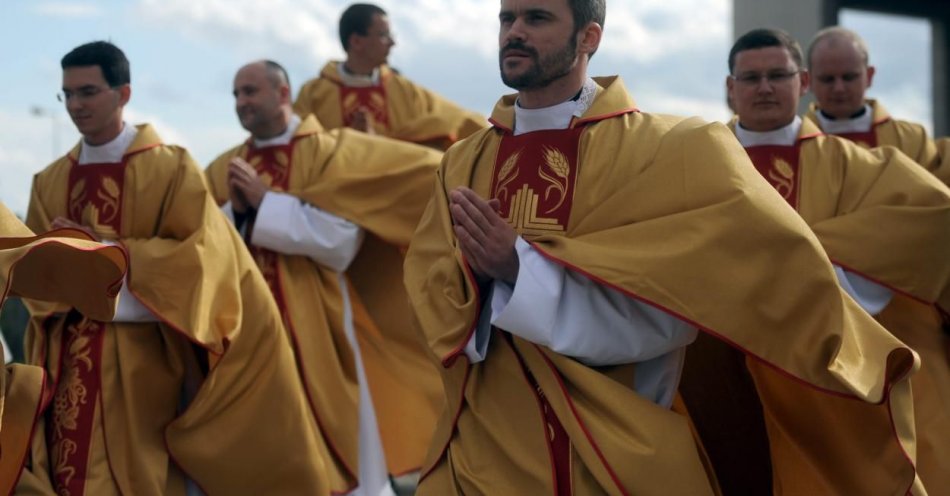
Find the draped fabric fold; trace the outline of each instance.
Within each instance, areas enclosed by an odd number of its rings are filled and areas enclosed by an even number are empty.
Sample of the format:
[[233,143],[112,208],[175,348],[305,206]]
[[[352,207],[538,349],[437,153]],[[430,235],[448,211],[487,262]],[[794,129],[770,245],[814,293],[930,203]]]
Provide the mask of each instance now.
[[[107,467],[92,466],[91,473],[109,474],[109,480],[90,480],[85,487],[86,494],[184,494],[186,475],[210,494],[260,493],[291,494],[306,488],[314,493],[329,490],[319,449],[323,441],[307,409],[293,357],[275,306],[267,295],[268,289],[238,237],[209,196],[202,175],[185,149],[163,144],[153,128],[143,124],[125,155],[121,196],[107,188],[106,193],[121,197],[121,224],[114,239],[129,252],[128,288],[159,320],[155,323],[101,322],[101,359],[95,365],[101,378],[91,446],[81,446],[93,464],[108,463]],[[68,379],[60,375],[60,357],[71,357],[75,350],[62,349],[64,333],[73,332],[76,319],[88,320],[69,308],[28,302],[33,317],[27,343],[30,361],[47,369],[53,389]],[[66,217],[79,197],[70,186],[70,172],[78,157],[79,146],[35,177],[27,224],[36,231],[46,231],[55,217]],[[52,466],[48,440],[41,427],[33,442],[31,476],[22,482],[26,491],[56,476],[62,467]],[[60,428],[51,404],[44,418],[48,428]],[[273,419],[272,429],[260,430],[261,418]]]
[[[411,323],[406,294],[401,283],[403,252],[423,210],[441,154],[428,148],[344,129],[325,132],[313,116],[306,117],[295,133],[289,165],[289,182],[285,192],[323,210],[357,224],[368,233],[356,258],[346,272],[355,327],[390,474],[400,475],[420,468],[443,397],[438,373]],[[304,256],[278,254],[277,265],[292,339],[312,409],[328,442],[332,490],[343,491],[356,486],[359,455],[358,416],[358,385],[354,358],[344,330],[343,290],[336,273]],[[228,201],[227,170],[231,157],[247,157],[252,145],[246,143],[223,154],[205,171],[213,195],[219,204]]]
[[[874,450],[799,474],[803,487],[826,488],[825,482],[843,495],[879,491],[883,484],[897,492],[920,489],[915,477],[913,420],[909,400],[909,375],[918,368],[917,356],[865,314],[838,288],[831,264],[807,226],[757,173],[728,129],[718,124],[638,113],[619,78],[605,78],[590,110],[573,124],[586,126],[580,142],[578,186],[565,236],[525,235],[526,239],[548,259],[676,316],[744,352],[778,382],[776,390],[854,404],[846,419],[887,435],[876,442]],[[449,406],[441,418],[419,494],[440,494],[552,488],[539,418],[507,413],[529,407],[530,387],[512,377],[513,361],[520,355],[568,433],[572,444],[573,476],[578,494],[702,494],[712,492],[684,417],[642,399],[609,368],[593,368],[514,337],[511,348],[495,329],[485,361],[471,366],[462,351],[474,329],[483,300],[454,239],[446,194],[457,186],[467,186],[486,197],[501,136],[512,127],[514,97],[504,97],[491,117],[496,126],[447,151],[433,196],[406,257],[406,283],[414,310],[432,351],[441,359]],[[833,426],[794,423],[808,411],[763,397],[777,427],[823,435],[831,433]],[[478,468],[491,459],[503,459],[512,467],[487,473]],[[838,451],[819,442],[802,446],[802,456],[816,456],[821,450]],[[790,473],[790,460],[773,461],[779,474]],[[866,475],[884,461],[889,466],[886,475]]]

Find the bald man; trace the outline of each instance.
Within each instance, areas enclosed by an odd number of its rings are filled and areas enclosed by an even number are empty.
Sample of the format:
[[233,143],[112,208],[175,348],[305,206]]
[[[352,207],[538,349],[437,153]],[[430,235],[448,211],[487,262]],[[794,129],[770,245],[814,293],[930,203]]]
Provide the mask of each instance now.
[[838,135],[870,148],[887,145],[894,146],[936,175],[946,184],[950,178],[950,167],[940,167],[937,149],[922,125],[893,118],[879,101],[865,97],[867,90],[871,87],[875,74],[875,67],[869,64],[868,48],[864,40],[855,32],[839,26],[825,28],[815,36],[808,49],[807,63],[811,74],[811,90],[817,101],[806,116],[816,123],[825,133]]
[[411,328],[407,299],[402,286],[402,254],[429,197],[441,153],[429,148],[348,129],[326,132],[311,114],[302,119],[292,112],[288,77],[282,67],[273,61],[257,61],[241,67],[234,79],[235,108],[242,126],[252,135],[246,142],[222,154],[206,171],[213,196],[240,229],[280,308],[294,347],[312,411],[325,435],[331,488],[335,494],[376,495],[392,494],[389,478],[416,472],[421,465],[439,411],[442,394],[440,377]]

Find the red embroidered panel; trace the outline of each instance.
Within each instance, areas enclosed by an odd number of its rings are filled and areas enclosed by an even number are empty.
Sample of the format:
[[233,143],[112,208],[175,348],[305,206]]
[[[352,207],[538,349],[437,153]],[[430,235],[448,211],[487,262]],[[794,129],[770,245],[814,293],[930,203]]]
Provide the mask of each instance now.
[[[291,144],[258,148],[247,146],[244,159],[253,166],[258,175],[269,188],[276,191],[284,191],[289,190],[290,174],[294,148],[294,140]],[[247,243],[249,250],[256,262],[275,299],[285,324],[290,325],[287,302],[282,289],[278,267],[279,253]]]
[[46,432],[50,458],[51,477],[56,493],[61,495],[82,496],[84,492],[95,419],[95,410],[101,391],[101,380],[100,367],[105,327],[103,323],[90,320],[73,311],[70,315],[61,338],[60,365],[51,409],[47,413]]
[[122,220],[122,205],[126,162],[119,163],[78,165],[74,163],[70,170],[67,203],[67,216],[71,221],[90,227],[96,234],[105,239],[117,239],[121,230]]
[[864,132],[857,132],[836,134],[836,135],[849,140],[865,148],[874,148],[878,146],[876,132],[873,127],[870,131]]
[[390,126],[388,115],[387,98],[384,86],[352,87],[340,85],[340,93],[341,109],[344,126],[349,127],[353,121],[353,114],[360,109],[365,109],[372,116],[374,125],[387,131]]
[[767,145],[747,147],[746,150],[756,169],[779,193],[797,211],[799,199],[800,166],[799,161],[800,149],[799,145],[791,146],[776,146]]
[[505,135],[501,141],[492,174],[491,197],[499,200],[501,204],[500,213],[520,234],[548,234],[563,233],[568,225],[573,200],[578,169],[579,140],[583,132],[583,125],[573,129],[541,131],[515,136]]

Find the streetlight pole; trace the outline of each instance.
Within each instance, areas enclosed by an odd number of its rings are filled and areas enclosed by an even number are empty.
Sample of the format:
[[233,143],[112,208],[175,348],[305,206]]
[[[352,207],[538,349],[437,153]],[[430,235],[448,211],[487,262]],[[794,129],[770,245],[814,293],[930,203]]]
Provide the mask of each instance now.
[[52,137],[51,145],[52,161],[59,157],[60,152],[59,143],[59,120],[58,113],[50,109],[37,105],[32,105],[29,112],[35,117],[49,117],[51,122],[52,130],[51,139]]

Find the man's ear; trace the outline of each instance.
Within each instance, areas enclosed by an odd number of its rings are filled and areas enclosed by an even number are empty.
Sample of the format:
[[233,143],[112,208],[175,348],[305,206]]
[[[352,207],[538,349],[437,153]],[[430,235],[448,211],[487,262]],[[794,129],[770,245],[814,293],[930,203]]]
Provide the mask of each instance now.
[[874,75],[876,71],[874,66],[868,66],[867,69],[867,83],[866,88],[870,88],[872,84]]
[[124,106],[128,103],[131,97],[131,84],[124,84],[116,89],[118,92],[120,100],[119,101],[120,105]]
[[591,21],[582,29],[577,34],[577,47],[578,53],[583,53],[590,56],[597,50],[602,39],[603,29],[598,23]]

